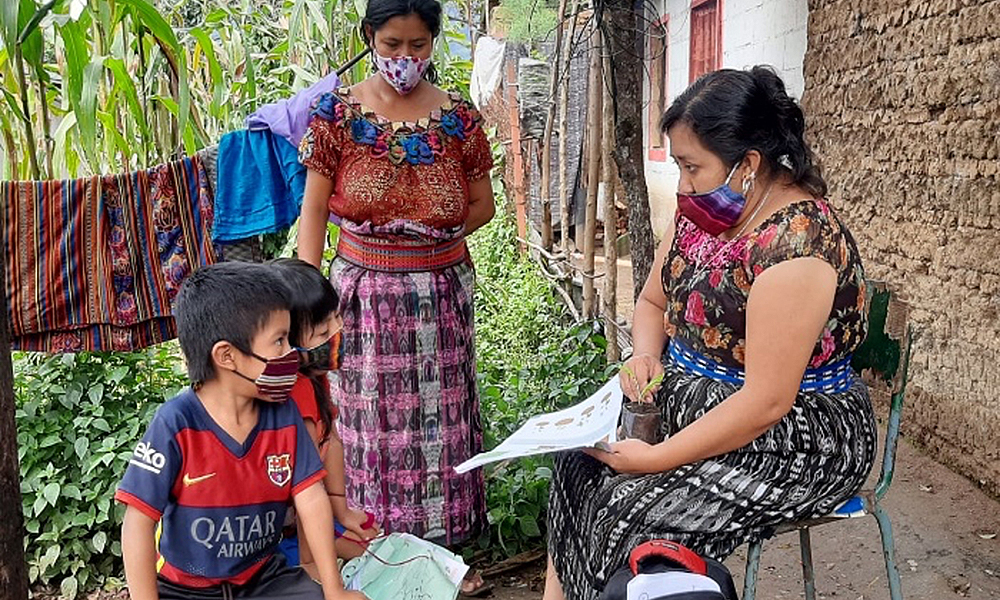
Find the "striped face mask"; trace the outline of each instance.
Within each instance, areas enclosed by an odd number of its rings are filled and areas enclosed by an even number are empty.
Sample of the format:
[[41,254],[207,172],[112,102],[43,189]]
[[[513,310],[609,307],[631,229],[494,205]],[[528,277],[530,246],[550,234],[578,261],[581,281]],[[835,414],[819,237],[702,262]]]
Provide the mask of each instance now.
[[747,200],[744,194],[735,191],[729,185],[737,167],[741,164],[737,161],[724,182],[713,190],[699,194],[677,194],[677,210],[697,226],[711,235],[717,236],[734,226],[738,221],[744,210]]
[[268,359],[263,358],[252,352],[248,354],[265,363],[265,370],[255,379],[251,379],[235,370],[237,375],[255,384],[257,388],[257,397],[263,400],[273,402],[283,402],[287,400],[296,382],[299,366],[299,353],[295,348],[284,355]]

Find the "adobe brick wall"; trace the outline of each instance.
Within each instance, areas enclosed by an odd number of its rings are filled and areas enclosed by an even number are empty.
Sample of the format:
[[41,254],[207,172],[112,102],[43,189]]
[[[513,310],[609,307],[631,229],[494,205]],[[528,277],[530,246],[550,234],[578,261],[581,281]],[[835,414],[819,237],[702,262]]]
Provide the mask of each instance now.
[[905,432],[941,460],[1000,497],[1000,157],[1000,0],[870,0],[838,1],[810,0],[804,103],[810,137],[832,188],[831,197],[857,238],[869,275],[898,284],[913,307],[911,319],[917,330],[910,387],[903,419]]

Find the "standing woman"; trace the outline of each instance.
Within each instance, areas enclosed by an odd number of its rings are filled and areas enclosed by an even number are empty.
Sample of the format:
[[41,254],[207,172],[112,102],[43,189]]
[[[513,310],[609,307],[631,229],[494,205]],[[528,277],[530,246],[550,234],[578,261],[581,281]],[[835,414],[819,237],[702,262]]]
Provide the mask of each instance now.
[[436,74],[430,60],[434,42],[441,30],[442,8],[437,0],[370,0],[362,26],[377,72],[356,86],[327,93],[317,103],[312,121],[300,147],[300,161],[309,169],[298,237],[299,258],[319,267],[325,244],[327,222],[331,212],[341,220],[341,234],[329,276],[341,299],[340,311],[344,321],[344,358],[333,400],[340,406],[340,433],[344,444],[349,504],[375,514],[384,531],[410,533],[442,544],[455,545],[476,536],[486,523],[484,483],[480,469],[460,476],[453,468],[482,449],[482,428],[475,370],[473,311],[474,274],[464,238],[490,220],[495,212],[490,178],[492,155],[477,112],[465,101],[434,86]]

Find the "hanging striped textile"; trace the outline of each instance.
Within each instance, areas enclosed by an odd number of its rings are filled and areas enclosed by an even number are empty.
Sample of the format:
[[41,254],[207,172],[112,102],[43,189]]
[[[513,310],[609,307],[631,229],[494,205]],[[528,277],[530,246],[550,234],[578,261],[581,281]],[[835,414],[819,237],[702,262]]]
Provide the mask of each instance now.
[[50,352],[103,351],[128,351],[142,348],[176,337],[171,304],[183,280],[196,268],[216,262],[217,252],[210,239],[214,205],[205,170],[197,156],[124,175],[107,175],[74,180],[0,183],[6,267],[6,277],[12,344],[15,349]]

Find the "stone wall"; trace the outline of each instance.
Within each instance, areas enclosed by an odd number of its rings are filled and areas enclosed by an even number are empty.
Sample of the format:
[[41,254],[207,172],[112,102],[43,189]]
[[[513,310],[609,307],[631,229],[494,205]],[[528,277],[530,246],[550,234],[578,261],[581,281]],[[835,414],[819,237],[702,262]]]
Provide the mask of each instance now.
[[1000,0],[868,0],[838,1],[810,0],[804,103],[809,134],[831,187],[831,197],[857,238],[870,276],[895,283],[913,307],[911,318],[917,334],[911,366],[911,381],[903,418],[905,432],[941,460],[1000,497],[1000,153]]

